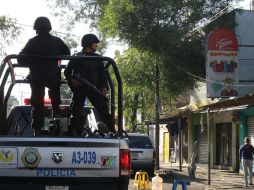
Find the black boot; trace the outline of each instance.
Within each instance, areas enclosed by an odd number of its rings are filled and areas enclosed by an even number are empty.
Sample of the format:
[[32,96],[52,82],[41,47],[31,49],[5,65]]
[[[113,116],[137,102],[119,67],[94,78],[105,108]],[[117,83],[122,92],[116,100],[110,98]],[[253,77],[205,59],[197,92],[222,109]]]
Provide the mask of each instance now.
[[34,136],[38,137],[43,136],[44,136],[44,135],[41,129],[35,129],[34,132]]
[[61,127],[60,120],[59,118],[53,118],[49,123],[49,128],[50,136],[61,136],[63,135],[63,131]]

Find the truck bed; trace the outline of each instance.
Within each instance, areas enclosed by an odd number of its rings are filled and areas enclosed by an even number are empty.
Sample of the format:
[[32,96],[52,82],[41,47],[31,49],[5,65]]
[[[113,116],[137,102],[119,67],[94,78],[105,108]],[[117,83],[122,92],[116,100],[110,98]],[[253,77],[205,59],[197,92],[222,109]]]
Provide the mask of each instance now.
[[88,188],[91,189],[128,189],[129,176],[120,176],[120,157],[120,150],[128,147],[124,139],[102,138],[61,138],[39,137],[0,137],[0,189],[15,189],[19,188],[34,189],[55,189],[72,190]]

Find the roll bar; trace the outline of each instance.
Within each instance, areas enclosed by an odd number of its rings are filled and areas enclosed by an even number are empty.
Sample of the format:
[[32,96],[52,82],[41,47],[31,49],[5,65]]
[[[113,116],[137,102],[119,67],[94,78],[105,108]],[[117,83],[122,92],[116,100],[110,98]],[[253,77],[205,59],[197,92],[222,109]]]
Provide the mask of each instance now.
[[[115,117],[115,102],[116,96],[115,92],[117,92],[117,105],[118,125],[118,129],[119,137],[122,137],[123,133],[123,99],[122,80],[117,66],[115,62],[112,58],[101,56],[86,56],[88,57],[82,56],[48,56],[34,55],[22,54],[16,55],[17,54],[12,54],[6,56],[1,63],[0,68],[0,134],[5,134],[7,129],[4,129],[6,119],[7,115],[7,103],[10,96],[12,90],[15,84],[22,83],[29,83],[28,79],[20,80],[16,80],[14,69],[22,67],[25,68],[29,66],[17,64],[12,62],[13,59],[24,58],[33,58],[42,59],[49,60],[47,59],[54,60],[79,60],[83,62],[97,61],[101,61],[105,63],[104,67],[106,71],[106,75],[109,82],[110,89],[111,95],[110,101],[111,109],[111,114]],[[115,87],[111,76],[109,70],[107,70],[112,67],[117,83],[117,91],[115,91]],[[11,82],[5,94],[5,87],[7,83],[7,80],[10,75]],[[64,69],[66,65],[61,65],[61,68]],[[65,81],[60,82],[65,84]],[[115,121],[112,122],[115,123]]]

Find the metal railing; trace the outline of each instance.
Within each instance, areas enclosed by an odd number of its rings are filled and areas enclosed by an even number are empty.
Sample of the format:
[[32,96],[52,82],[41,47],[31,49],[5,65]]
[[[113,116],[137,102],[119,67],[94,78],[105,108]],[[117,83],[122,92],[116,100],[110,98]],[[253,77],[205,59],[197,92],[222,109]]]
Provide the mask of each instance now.
[[[24,83],[29,83],[29,80],[25,79],[21,80],[16,80],[14,69],[16,68],[25,67],[23,68],[29,67],[15,63],[15,65],[12,61],[13,59],[24,58],[28,58],[58,60],[72,60],[81,61],[88,64],[92,61],[99,61],[105,63],[104,66],[110,89],[110,99],[109,99],[111,107],[111,113],[114,118],[116,114],[116,107],[117,107],[117,113],[118,119],[117,117],[118,133],[120,137],[122,137],[123,131],[123,101],[122,80],[117,66],[114,60],[108,57],[98,56],[52,56],[30,55],[24,55],[26,54],[18,55],[12,54],[5,57],[1,63],[0,68],[0,134],[5,134],[6,132],[4,128],[5,121],[7,116],[7,104],[13,88],[15,84]],[[117,83],[117,91],[115,90],[115,86],[109,71],[110,66],[111,67]],[[5,89],[7,82],[9,75],[11,80],[6,93],[5,94]],[[115,104],[115,100],[117,97],[117,106]],[[61,68],[64,69],[65,65],[62,65]],[[115,126],[115,121],[113,118],[113,122]],[[65,81],[60,82],[65,84]]]

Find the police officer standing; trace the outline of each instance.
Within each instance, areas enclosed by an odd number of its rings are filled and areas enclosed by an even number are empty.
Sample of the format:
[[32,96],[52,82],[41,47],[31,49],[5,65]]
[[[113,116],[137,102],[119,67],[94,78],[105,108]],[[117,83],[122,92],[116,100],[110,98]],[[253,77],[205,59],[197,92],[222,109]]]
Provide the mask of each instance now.
[[[49,98],[50,96],[53,112],[53,117],[55,118],[59,116],[59,105],[61,101],[60,98],[61,72],[59,64],[59,60],[53,59],[49,59],[32,57],[25,57],[19,56],[18,63],[22,65],[28,65],[30,72],[29,77],[30,75],[31,99],[31,105],[33,106],[32,115],[32,127],[35,131],[35,136],[42,135],[42,129],[44,125],[44,105],[45,87],[49,88]],[[49,33],[52,29],[50,21],[47,17],[38,17],[35,21],[34,25],[34,29],[37,35],[29,40],[25,46],[21,51],[19,55],[25,54],[28,55],[53,56],[66,55],[70,55],[70,50],[68,46],[59,38],[54,36]]]
[[[73,93],[72,101],[71,106],[71,115],[69,123],[69,131],[70,135],[74,136],[78,136],[82,134],[83,130],[83,126],[85,125],[85,121],[87,114],[83,112],[83,107],[87,97],[98,112],[102,120],[107,126],[110,131],[114,132],[113,119],[111,114],[109,113],[108,100],[105,96],[107,95],[108,89],[108,83],[104,66],[102,61],[94,61],[86,62],[78,60],[74,61],[70,61],[65,69],[64,73],[70,87]],[[74,54],[77,56],[100,56],[99,54],[95,53],[97,48],[97,44],[100,42],[97,36],[93,34],[85,34],[82,39],[81,44],[83,48],[81,52]],[[99,90],[101,93],[95,92],[97,91],[88,86],[83,84],[78,80],[77,81],[73,75],[79,75]],[[100,95],[103,94],[104,96]]]

